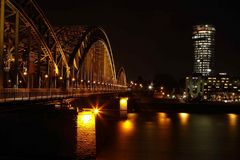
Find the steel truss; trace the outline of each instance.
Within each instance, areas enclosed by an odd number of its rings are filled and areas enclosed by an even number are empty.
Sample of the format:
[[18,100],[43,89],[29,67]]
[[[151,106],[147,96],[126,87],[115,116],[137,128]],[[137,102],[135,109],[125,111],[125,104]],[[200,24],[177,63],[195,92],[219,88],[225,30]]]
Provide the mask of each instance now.
[[87,90],[106,90],[126,88],[126,77],[124,69],[120,69],[117,77],[116,74],[112,51],[109,40],[104,30],[98,27],[73,26],[67,27],[59,27],[53,28],[50,24],[40,8],[33,0],[1,0],[1,9],[0,16],[1,20],[0,27],[0,54],[1,58],[0,65],[0,89],[9,88],[60,88],[64,89],[73,88]]

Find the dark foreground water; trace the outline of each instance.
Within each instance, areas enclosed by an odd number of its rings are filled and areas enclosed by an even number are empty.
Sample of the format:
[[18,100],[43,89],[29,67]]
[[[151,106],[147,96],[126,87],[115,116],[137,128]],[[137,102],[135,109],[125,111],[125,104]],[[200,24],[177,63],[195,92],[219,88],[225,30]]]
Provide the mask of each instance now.
[[240,115],[234,114],[210,114],[164,113],[130,113],[127,120],[110,119],[102,116],[95,120],[94,115],[88,112],[79,113],[78,115],[45,111],[23,111],[12,113],[0,113],[0,159],[82,159],[95,159],[118,160],[165,160],[172,159],[207,160],[214,159],[218,160],[225,159],[240,159]]

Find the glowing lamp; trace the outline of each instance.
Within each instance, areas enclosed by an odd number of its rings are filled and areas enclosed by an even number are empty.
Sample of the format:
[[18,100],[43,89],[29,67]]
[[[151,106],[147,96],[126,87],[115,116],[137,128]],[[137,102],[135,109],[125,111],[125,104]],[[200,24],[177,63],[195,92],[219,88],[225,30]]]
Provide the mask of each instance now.
[[93,112],[96,116],[99,112],[99,109],[98,108],[94,108],[93,111]]
[[153,88],[152,85],[149,85],[148,88],[150,90],[154,89]]
[[120,101],[120,110],[127,110],[127,104],[128,98],[121,98]]

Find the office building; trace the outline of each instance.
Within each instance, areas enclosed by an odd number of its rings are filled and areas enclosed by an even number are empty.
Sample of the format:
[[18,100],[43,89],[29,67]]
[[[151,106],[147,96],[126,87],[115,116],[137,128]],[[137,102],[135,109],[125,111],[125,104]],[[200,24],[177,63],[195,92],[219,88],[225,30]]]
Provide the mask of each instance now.
[[186,77],[186,90],[185,88],[187,98],[190,99],[195,99],[207,101],[230,102],[240,102],[240,77],[236,77],[230,76],[225,73],[218,73],[220,74],[209,76],[193,75]]
[[210,25],[195,25],[193,29],[193,35],[192,40],[193,38],[194,54],[194,65],[193,72],[199,74],[199,73],[203,75],[204,76],[212,75],[213,74],[214,66],[214,58],[215,38],[215,30],[214,26]]

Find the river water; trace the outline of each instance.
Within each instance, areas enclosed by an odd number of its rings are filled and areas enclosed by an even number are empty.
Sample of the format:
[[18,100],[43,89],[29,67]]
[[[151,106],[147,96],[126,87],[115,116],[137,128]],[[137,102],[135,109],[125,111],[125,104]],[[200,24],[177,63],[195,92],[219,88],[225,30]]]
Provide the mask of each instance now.
[[47,111],[21,111],[16,112],[0,113],[0,159],[80,159],[127,160],[157,160],[161,159],[166,160],[177,159],[202,160],[217,159],[215,160],[228,159],[240,159],[240,115],[236,114],[218,114],[174,113],[155,112],[137,113],[128,113],[127,119],[122,120],[115,118],[109,118],[106,113],[101,113],[97,117],[89,112],[82,112],[77,115]]

